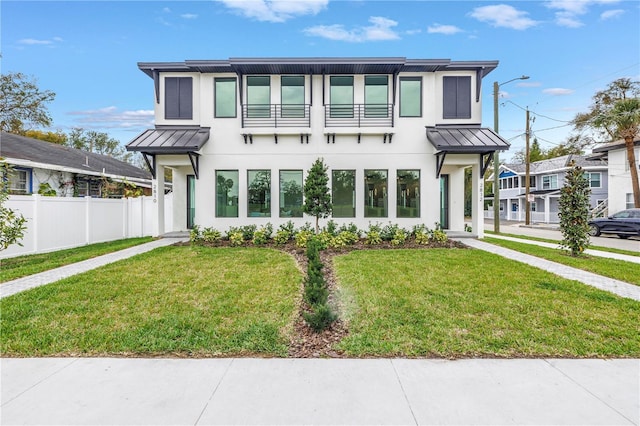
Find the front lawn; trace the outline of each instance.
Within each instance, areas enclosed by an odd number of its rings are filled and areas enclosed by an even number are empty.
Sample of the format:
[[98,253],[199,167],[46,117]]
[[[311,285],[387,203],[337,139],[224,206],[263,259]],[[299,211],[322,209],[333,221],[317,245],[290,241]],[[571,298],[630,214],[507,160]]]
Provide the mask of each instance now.
[[3,356],[90,356],[111,355],[158,356],[220,356],[251,355],[286,356],[289,336],[298,309],[301,275],[292,257],[272,249],[180,247],[162,248],[82,274],[0,300],[2,338],[0,348]]
[[526,243],[517,242],[495,238],[485,237],[484,241],[506,248],[510,249],[583,270],[636,285],[640,285],[640,264],[585,254],[579,257],[574,257],[564,250],[538,246]]
[[138,245],[152,241],[152,237],[141,237],[139,238],[132,238],[94,244],[52,252],[19,256],[0,260],[0,283],[6,282],[12,280],[85,260]]
[[564,279],[547,272],[479,250],[449,249],[424,250],[380,250],[358,251],[335,257],[334,262],[344,310],[349,324],[350,333],[338,346],[347,356],[360,357],[376,356],[443,357],[640,357],[640,303]]

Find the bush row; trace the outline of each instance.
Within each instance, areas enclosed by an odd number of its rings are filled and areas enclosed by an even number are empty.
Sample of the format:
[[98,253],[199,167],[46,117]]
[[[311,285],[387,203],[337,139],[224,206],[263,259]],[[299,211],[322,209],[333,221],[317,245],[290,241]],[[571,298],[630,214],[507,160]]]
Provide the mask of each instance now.
[[306,251],[308,260],[307,273],[304,284],[304,299],[310,307],[310,312],[303,312],[303,316],[308,325],[317,332],[319,332],[327,328],[337,319],[337,315],[333,311],[328,302],[328,298],[329,292],[323,272],[323,265],[319,255],[321,244],[316,237],[308,239]]
[[232,227],[225,233],[210,227],[203,228],[196,226],[190,231],[190,239],[192,243],[207,244],[214,244],[224,240],[233,246],[252,244],[258,246],[273,243],[277,245],[284,245],[293,241],[297,247],[306,248],[312,239],[317,242],[319,250],[330,248],[344,248],[355,244],[361,241],[368,245],[378,245],[384,243],[389,243],[395,246],[401,246],[410,241],[423,245],[433,243],[445,243],[448,239],[446,233],[436,224],[435,229],[429,229],[424,224],[416,225],[410,231],[395,224],[390,223],[385,225],[379,223],[369,224],[368,230],[361,230],[353,223],[338,226],[336,222],[330,220],[317,236],[309,222],[296,230],[292,221],[280,225],[276,232],[270,223],[262,226],[250,225],[238,227]]

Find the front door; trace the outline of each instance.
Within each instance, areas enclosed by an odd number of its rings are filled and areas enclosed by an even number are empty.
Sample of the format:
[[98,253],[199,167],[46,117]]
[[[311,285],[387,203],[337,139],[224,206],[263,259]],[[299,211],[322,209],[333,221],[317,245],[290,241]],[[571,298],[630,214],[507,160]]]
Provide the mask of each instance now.
[[187,228],[192,229],[195,224],[195,175],[187,175]]

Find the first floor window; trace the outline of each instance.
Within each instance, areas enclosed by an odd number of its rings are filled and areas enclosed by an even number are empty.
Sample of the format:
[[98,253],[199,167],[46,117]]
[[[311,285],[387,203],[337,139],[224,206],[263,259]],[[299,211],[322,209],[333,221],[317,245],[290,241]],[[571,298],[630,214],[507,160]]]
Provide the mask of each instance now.
[[95,180],[83,178],[79,178],[76,183],[76,192],[77,196],[82,197],[88,196],[95,197],[100,197],[101,193],[100,188],[101,190],[100,180]]
[[530,202],[530,211],[535,212],[537,211],[537,207],[536,202]]
[[280,170],[280,196],[279,200],[280,206],[280,217],[303,217],[303,174],[302,170]]
[[388,217],[387,210],[388,203],[387,190],[388,185],[387,178],[388,173],[387,170],[365,170],[365,217]]
[[19,194],[28,194],[28,174],[26,170],[12,170],[9,175],[9,188],[11,192]]
[[239,174],[238,170],[218,170],[216,173],[216,217],[238,217],[238,190]]
[[248,170],[248,217],[271,217],[271,170]]
[[420,170],[397,170],[397,217],[408,218],[420,217]]
[[355,177],[355,170],[332,170],[332,202],[333,206],[332,213],[332,217],[347,218],[351,218],[355,217],[355,204],[356,200]]

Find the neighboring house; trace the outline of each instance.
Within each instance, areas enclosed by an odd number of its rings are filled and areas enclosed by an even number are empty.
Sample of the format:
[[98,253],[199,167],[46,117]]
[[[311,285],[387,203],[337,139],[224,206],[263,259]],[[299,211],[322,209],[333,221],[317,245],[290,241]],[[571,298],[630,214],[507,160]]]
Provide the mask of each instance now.
[[0,136],[0,157],[13,167],[9,177],[9,189],[12,194],[23,195],[38,193],[41,185],[55,191],[57,196],[68,197],[76,196],[107,197],[122,197],[122,186],[116,183],[129,183],[145,189],[151,193],[151,174],[147,171],[108,156],[89,152],[40,140],[2,132]]
[[[333,219],[340,224],[352,222],[364,230],[370,223],[395,223],[407,228],[422,223],[433,229],[437,223],[447,230],[464,231],[464,170],[471,167],[473,179],[472,227],[474,235],[483,236],[483,175],[495,151],[508,149],[509,144],[490,129],[481,128],[481,85],[484,77],[497,67],[497,61],[463,61],[392,58],[250,58],[137,64],[153,81],[156,128],[145,131],[129,143],[126,149],[142,153],[160,187],[166,167],[172,169],[174,195],[172,228],[158,227],[156,234],[187,229],[196,225],[221,229],[246,224],[281,224],[291,220],[298,226],[313,220],[302,213],[304,175],[319,156],[327,164],[333,203]],[[163,224],[165,212],[161,197],[157,201],[158,224]]]
[[[593,215],[600,215],[606,211],[608,192],[607,162],[600,159],[591,160],[584,156],[576,155],[568,155],[531,163],[529,176],[530,186],[530,220],[535,223],[558,223],[560,190],[564,185],[566,173],[574,163],[582,168],[591,188],[590,207]],[[525,221],[526,164],[502,164],[500,168],[499,184],[500,188],[500,219],[519,221]],[[492,210],[485,216],[492,217]]]
[[[609,166],[608,171],[609,210],[607,214],[613,214],[626,209],[634,207],[633,192],[632,188],[630,166],[628,160],[627,152],[624,140],[614,142],[602,145],[592,150],[592,158],[601,158],[607,161]],[[634,140],[636,164],[640,175],[640,139]]]

